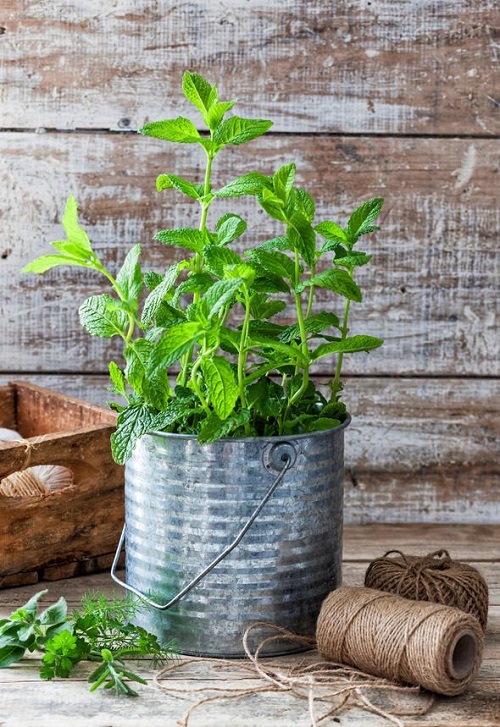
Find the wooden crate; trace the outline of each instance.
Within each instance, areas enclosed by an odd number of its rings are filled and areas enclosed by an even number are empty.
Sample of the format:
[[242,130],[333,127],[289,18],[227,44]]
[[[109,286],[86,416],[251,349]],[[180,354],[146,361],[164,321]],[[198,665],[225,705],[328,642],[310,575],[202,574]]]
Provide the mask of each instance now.
[[123,488],[124,470],[111,459],[110,439],[117,417],[110,411],[28,383],[15,381],[0,389],[0,426],[21,432],[23,440],[0,444],[0,480],[16,471],[42,464],[62,465],[72,470],[74,481],[71,487],[30,497],[10,497],[0,494],[0,587],[34,583],[41,579],[54,580],[104,569],[110,567],[124,519]]

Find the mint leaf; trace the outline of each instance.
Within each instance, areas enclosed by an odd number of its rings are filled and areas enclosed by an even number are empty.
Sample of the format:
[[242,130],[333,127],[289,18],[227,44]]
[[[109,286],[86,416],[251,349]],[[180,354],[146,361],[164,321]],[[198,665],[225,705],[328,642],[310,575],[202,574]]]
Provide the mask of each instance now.
[[285,202],[287,201],[293,188],[296,171],[296,167],[294,163],[291,163],[283,166],[277,170],[273,176],[273,184],[276,195]]
[[242,277],[231,279],[218,281],[208,290],[203,299],[203,307],[208,319],[210,319],[219,312],[221,308],[232,301],[237,291],[243,283]]
[[245,119],[237,116],[233,116],[221,122],[221,123],[214,132],[213,139],[216,146],[221,147],[229,144],[234,145],[242,144],[252,140],[264,134],[273,124],[273,122],[259,119]]
[[208,392],[210,401],[216,414],[221,420],[225,420],[232,412],[238,398],[239,392],[238,387],[233,370],[230,363],[224,358],[220,356],[215,356],[212,358],[207,358],[203,360],[201,366]]
[[269,216],[280,221],[286,221],[286,217],[284,207],[284,202],[275,194],[266,187],[264,187],[258,196],[259,203]]
[[150,372],[153,373],[161,369],[166,369],[177,360],[196,343],[201,334],[200,324],[196,321],[192,322],[188,321],[170,327],[165,335],[159,341],[155,346],[152,352],[150,360]]
[[127,326],[128,318],[125,312],[117,308],[118,302],[107,294],[104,294],[90,297],[79,307],[79,313],[81,325],[92,335],[107,338],[117,335],[123,336]]
[[76,199],[73,195],[70,195],[68,199],[63,217],[62,223],[68,239],[71,243],[81,250],[87,253],[92,251],[89,239],[87,233],[78,225],[78,211]]
[[230,416],[223,421],[214,413],[207,417],[202,423],[198,437],[199,444],[208,444],[228,435],[246,424],[250,419],[250,412],[247,410],[241,410],[237,413]]
[[207,237],[205,232],[194,228],[177,228],[161,231],[155,234],[153,239],[158,240],[166,244],[182,247],[194,252],[201,253],[207,241]]
[[215,197],[237,197],[245,195],[256,195],[261,193],[264,187],[270,189],[272,185],[272,180],[268,177],[262,174],[256,172],[252,172],[237,178],[226,185],[215,193]]
[[201,139],[200,134],[194,125],[189,119],[180,116],[174,119],[152,122],[146,124],[138,130],[138,133],[156,138],[179,143],[198,143]]
[[[339,328],[340,323],[339,319],[335,314],[328,312],[321,312],[311,316],[304,321],[304,326],[307,333],[317,334],[329,327]],[[286,343],[292,340],[299,339],[301,335],[299,324],[295,324],[287,327],[280,335],[280,340]]]
[[216,225],[217,239],[217,244],[220,246],[225,246],[232,242],[243,234],[247,227],[247,223],[238,215],[232,213],[228,213],[219,219]]
[[352,245],[354,244],[361,235],[369,233],[380,228],[371,225],[380,213],[384,202],[383,198],[374,198],[364,203],[359,207],[355,211],[350,217],[348,223],[346,232]]
[[115,362],[111,361],[109,364],[109,372],[110,378],[116,392],[124,396],[126,395],[126,387],[124,375],[120,368],[119,368]]
[[193,199],[199,199],[203,194],[203,185],[196,185],[182,178],[172,174],[162,174],[157,177],[156,184],[157,191],[174,188]]
[[211,104],[211,98],[212,88],[211,84],[198,73],[191,73],[186,71],[183,76],[182,83],[182,88],[185,98],[191,103],[200,111],[206,121],[207,119],[207,113]]
[[368,352],[379,347],[383,344],[383,339],[365,335],[358,335],[346,339],[320,345],[311,353],[314,361],[324,356],[337,353],[353,353],[363,351]]
[[141,252],[141,244],[136,244],[131,248],[126,257],[122,267],[117,276],[116,281],[125,299],[135,304],[134,309],[138,304],[138,298],[141,292],[143,283],[142,271],[138,262]]
[[111,447],[114,460],[119,464],[123,464],[129,459],[132,454],[138,439],[145,434],[155,429],[155,424],[157,412],[149,406],[143,403],[133,403],[124,409],[118,416],[116,430],[111,436]]
[[179,268],[178,264],[174,264],[167,269],[164,276],[148,296],[144,303],[141,322],[145,325],[149,325],[158,312],[163,301],[176,282],[179,272]]
[[31,262],[22,269],[22,273],[30,273],[41,274],[46,272],[49,270],[62,265],[72,265],[88,267],[88,263],[73,257],[62,254],[54,254],[41,256]]
[[295,265],[294,261],[283,253],[276,251],[267,251],[261,247],[252,251],[252,259],[256,261],[265,271],[290,280],[293,282],[295,278]]
[[362,295],[360,289],[346,271],[337,269],[329,269],[310,279],[310,280],[300,284],[297,288],[299,292],[308,286],[315,285],[315,286],[328,289],[338,293],[348,299],[358,302],[362,302]]
[[124,353],[127,364],[125,371],[125,375],[131,387],[140,395],[144,395],[144,385],[149,369],[149,362],[154,345],[152,342],[145,339],[137,339],[125,348]]
[[333,241],[337,242],[344,243],[348,242],[348,237],[346,233],[337,223],[331,221],[327,221],[316,225],[314,229],[323,237],[329,241]]
[[213,245],[207,245],[203,251],[204,263],[208,270],[219,278],[224,277],[224,267],[227,266],[237,265],[243,262],[241,259],[235,252],[230,249]]

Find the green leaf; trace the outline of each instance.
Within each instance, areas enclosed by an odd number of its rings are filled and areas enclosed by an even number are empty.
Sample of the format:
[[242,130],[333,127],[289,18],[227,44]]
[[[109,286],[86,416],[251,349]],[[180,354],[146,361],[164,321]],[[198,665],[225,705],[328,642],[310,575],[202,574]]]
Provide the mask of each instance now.
[[231,249],[219,247],[216,245],[207,245],[203,250],[203,257],[206,268],[213,274],[220,278],[224,277],[224,267],[227,266],[238,265],[243,262],[240,257],[233,251]]
[[313,285],[331,290],[350,300],[358,302],[362,302],[362,295],[360,289],[346,271],[337,269],[330,269],[323,272],[298,286],[298,291],[301,292],[305,287]]
[[267,295],[263,293],[255,293],[252,298],[250,306],[250,310],[251,314],[254,319],[267,319],[286,309],[287,306],[285,301],[275,300],[269,301]]
[[304,189],[300,188],[296,188],[295,191],[295,200],[294,200],[296,208],[301,212],[306,220],[310,223],[313,221],[315,214],[315,203],[313,198]]
[[159,341],[153,349],[150,361],[150,369],[151,373],[168,368],[196,343],[201,334],[201,330],[199,322],[193,321],[187,321],[170,327],[163,337]]
[[280,353],[286,354],[290,362],[297,362],[303,366],[309,364],[306,358],[299,348],[289,343],[284,343],[274,338],[257,333],[252,333],[251,337],[248,342],[251,347],[257,346],[265,349],[268,348]]
[[245,195],[256,195],[261,193],[264,188],[270,189],[272,185],[272,180],[268,177],[262,174],[256,172],[252,172],[237,178],[226,185],[215,193],[215,197],[237,197]]
[[213,139],[216,146],[235,145],[239,145],[252,140],[266,133],[273,124],[271,121],[256,119],[245,119],[237,116],[233,116],[221,122],[213,134]]
[[236,293],[241,286],[243,282],[242,278],[237,278],[218,281],[208,290],[203,299],[203,305],[208,319],[210,319],[218,313],[222,308],[233,300]]
[[213,356],[215,357],[203,359],[201,366],[207,388],[208,388],[209,400],[215,412],[220,419],[224,420],[232,413],[239,395],[239,390],[231,364],[224,358],[220,356]]
[[204,293],[210,289],[214,282],[212,277],[209,273],[203,272],[193,274],[181,283],[180,283],[172,300],[172,305],[177,305],[180,295],[184,293]]
[[235,430],[245,425],[250,420],[250,412],[247,410],[241,410],[235,414],[230,416],[223,421],[214,413],[208,416],[202,423],[198,437],[199,444],[206,444],[211,443],[230,434]]
[[210,103],[212,88],[211,84],[199,74],[186,71],[183,75],[182,84],[182,88],[185,98],[199,110],[206,121],[207,112],[210,107]]
[[236,265],[227,265],[224,269],[224,277],[229,280],[239,279],[245,281],[247,286],[251,286],[255,278],[256,273],[254,267],[245,263],[239,263]]
[[155,429],[155,424],[157,413],[154,409],[143,403],[133,403],[123,410],[118,417],[116,430],[111,436],[111,447],[114,460],[119,464],[123,464],[129,459],[132,454],[138,439],[145,434]]
[[361,235],[369,233],[380,228],[371,225],[379,215],[384,201],[383,198],[374,198],[364,203],[356,209],[349,219],[346,232],[352,245],[354,244]]
[[289,241],[289,248],[298,251],[308,266],[314,265],[316,257],[316,239],[314,231],[310,224],[300,214],[295,213],[290,221],[290,225],[287,230],[287,237]]
[[158,191],[174,188],[193,199],[199,199],[203,193],[203,187],[199,185],[196,185],[182,178],[172,174],[162,174],[157,177],[156,182],[156,187]]
[[312,358],[315,360],[327,355],[339,353],[345,354],[363,351],[368,352],[379,347],[383,344],[383,339],[365,335],[358,335],[346,339],[319,345],[312,353]]
[[120,368],[119,368],[115,362],[111,361],[109,364],[109,370],[110,378],[116,392],[125,396],[126,394],[126,387],[124,375]]
[[40,623],[45,626],[54,626],[68,622],[67,621],[67,602],[62,596],[56,603],[51,605],[40,614]]
[[315,226],[316,232],[329,241],[344,243],[348,242],[348,237],[345,231],[336,223],[332,221],[325,221]]
[[278,196],[268,189],[264,187],[258,196],[259,203],[269,216],[280,221],[286,221],[286,217],[284,209],[284,203]]
[[149,362],[154,346],[153,342],[140,338],[128,344],[124,351],[124,354],[127,364],[125,371],[125,375],[131,387],[140,395],[144,394],[143,386],[149,370]]
[[41,274],[58,266],[67,265],[89,267],[88,263],[73,257],[62,254],[54,254],[41,256],[32,261],[22,269],[22,273],[30,273]]
[[155,234],[153,239],[158,240],[166,244],[183,247],[184,248],[198,253],[202,252],[203,248],[207,241],[206,232],[193,228],[178,228],[174,229],[161,231]]
[[273,176],[273,184],[275,193],[283,202],[287,201],[293,188],[296,171],[296,165],[293,163],[282,166],[278,169]]
[[202,139],[194,124],[188,119],[180,116],[174,119],[152,122],[146,124],[138,130],[138,133],[149,136],[173,142],[184,143],[197,143]]
[[143,283],[142,272],[138,262],[141,251],[141,244],[135,244],[128,253],[122,267],[117,276],[116,281],[124,296],[128,301],[135,302],[136,306],[138,302],[138,298],[141,292]]
[[359,267],[367,264],[371,259],[372,255],[359,251],[353,251],[347,254],[343,254],[343,250],[337,252],[335,256],[335,264],[346,267],[350,269],[354,267]]
[[224,246],[232,242],[243,234],[247,227],[247,223],[239,215],[228,213],[219,219],[216,225],[217,237],[217,242],[219,246]]
[[127,327],[128,318],[125,312],[117,308],[118,302],[110,296],[105,294],[90,297],[79,307],[79,313],[81,325],[92,335],[100,337],[109,338],[116,335],[123,335]]
[[330,429],[340,425],[341,423],[340,421],[332,418],[324,417],[318,416],[320,417],[312,417],[304,421],[302,425],[303,430],[307,432],[311,432],[322,431]]
[[148,296],[144,303],[141,321],[144,325],[149,325],[157,314],[163,301],[174,285],[177,279],[179,272],[179,264],[174,264],[167,269],[164,276]]
[[[339,328],[340,322],[338,317],[332,313],[324,311],[309,317],[304,322],[305,329],[307,333],[317,334],[329,327]],[[286,343],[292,340],[300,339],[301,335],[299,324],[294,324],[285,329],[280,336],[280,340]]]
[[276,251],[268,251],[262,248],[258,248],[252,251],[251,256],[266,272],[285,278],[293,282],[295,279],[295,264],[293,260],[283,253]]
[[18,661],[23,657],[26,651],[26,647],[16,644],[11,644],[0,648],[0,668],[5,668]]
[[279,236],[266,241],[254,249],[271,250],[288,250],[293,249],[287,236]]
[[235,101],[231,101],[229,102],[217,102],[212,105],[208,111],[207,115],[205,120],[207,124],[212,131],[216,129],[219,125],[224,115],[235,106]]
[[81,250],[87,253],[92,252],[90,242],[87,233],[82,229],[78,223],[78,211],[76,199],[73,195],[70,195],[68,199],[63,217],[62,223],[68,239],[71,243]]

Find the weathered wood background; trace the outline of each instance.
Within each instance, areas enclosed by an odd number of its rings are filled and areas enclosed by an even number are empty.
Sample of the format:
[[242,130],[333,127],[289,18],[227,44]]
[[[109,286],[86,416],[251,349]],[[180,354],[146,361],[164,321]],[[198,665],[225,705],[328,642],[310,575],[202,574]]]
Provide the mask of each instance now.
[[[202,160],[192,148],[175,147],[133,133],[143,122],[190,113],[179,92],[183,70],[197,70],[219,85],[222,97],[240,97],[240,114],[274,119],[274,129],[266,137],[224,155],[215,171],[217,184],[252,169],[271,173],[278,165],[296,159],[300,181],[318,200],[318,218],[341,218],[369,195],[386,197],[382,231],[368,241],[374,259],[360,277],[367,301],[353,310],[353,330],[385,337],[385,346],[369,356],[346,357],[346,398],[354,418],[346,437],[346,520],[353,522],[498,522],[500,515],[498,484],[499,340],[497,329],[500,123],[500,7],[497,0],[224,0],[108,0],[0,0],[0,383],[21,377],[97,402],[104,401],[108,358],[119,354],[113,342],[89,338],[78,325],[77,306],[90,292],[100,292],[100,281],[78,270],[54,271],[41,278],[21,274],[19,269],[61,235],[60,220],[69,191],[78,198],[83,222],[102,257],[117,267],[132,243],[141,242],[150,267],[164,268],[168,251],[150,239],[156,230],[177,224],[196,224],[196,209],[176,196],[155,193],[156,174],[183,170],[190,179],[199,176]],[[251,200],[238,207],[261,238],[267,227]],[[328,376],[330,361],[317,374]]]

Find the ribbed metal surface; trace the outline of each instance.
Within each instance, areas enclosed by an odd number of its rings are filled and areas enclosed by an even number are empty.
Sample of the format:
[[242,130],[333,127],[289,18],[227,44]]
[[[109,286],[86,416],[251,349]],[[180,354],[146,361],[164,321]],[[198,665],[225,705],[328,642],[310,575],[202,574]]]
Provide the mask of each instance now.
[[[290,442],[296,451],[296,460],[240,544],[179,602],[166,612],[148,608],[136,620],[163,640],[175,639],[183,653],[212,656],[242,656],[242,635],[249,624],[264,621],[279,625],[303,635],[312,635],[323,598],[341,582],[343,471],[343,433],[346,423],[336,429],[286,439],[272,438],[253,438],[220,441],[201,447],[192,437],[159,433],[146,435],[140,441],[126,468],[126,583],[162,602],[169,601],[231,542],[255,509],[278,474],[268,463],[269,448],[278,442]],[[271,649],[271,653],[286,653],[294,648],[280,643]]]

